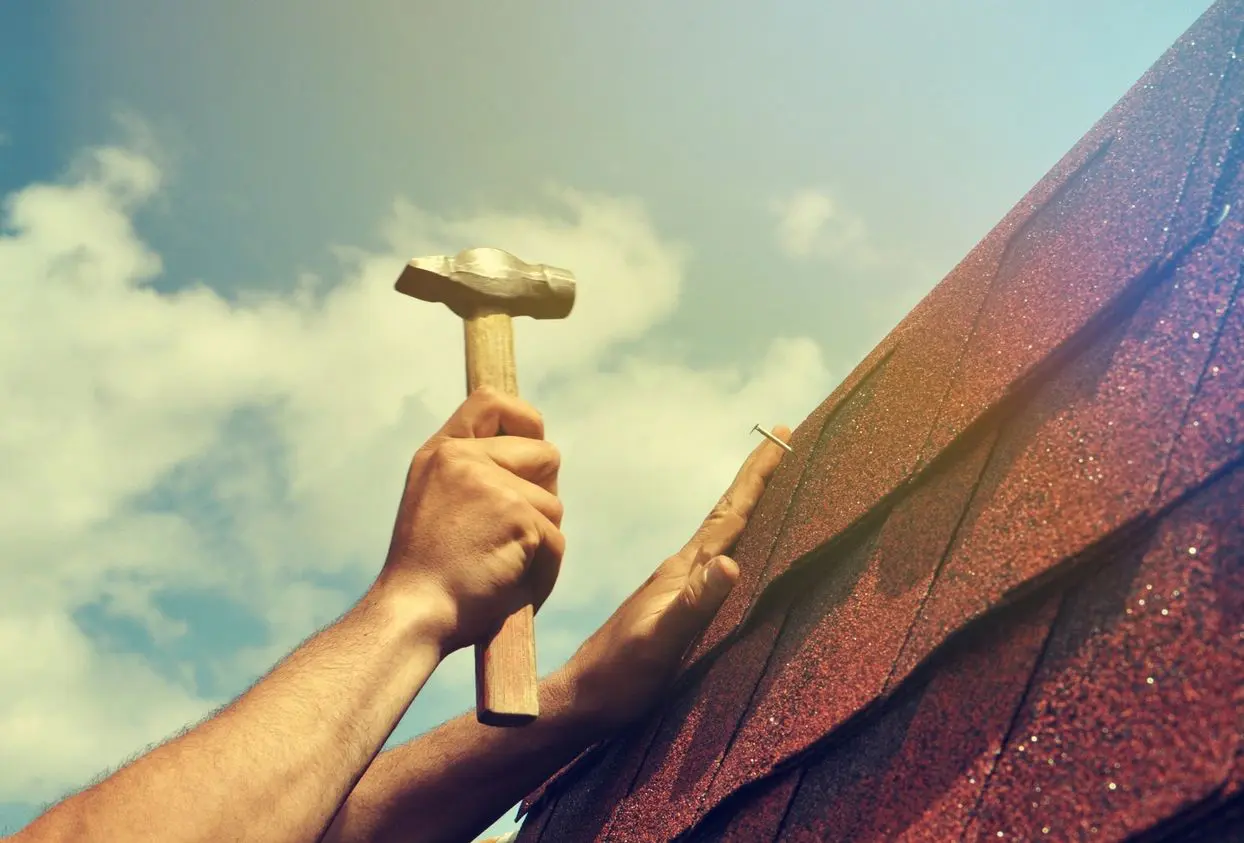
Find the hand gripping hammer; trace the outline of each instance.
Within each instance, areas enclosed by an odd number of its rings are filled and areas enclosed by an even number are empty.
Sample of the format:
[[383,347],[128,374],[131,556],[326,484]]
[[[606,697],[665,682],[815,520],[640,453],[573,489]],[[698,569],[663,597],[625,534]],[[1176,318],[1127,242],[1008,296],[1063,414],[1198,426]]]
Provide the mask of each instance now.
[[[537,264],[528,264],[500,249],[474,248],[449,256],[415,258],[405,267],[395,285],[397,291],[425,301],[442,303],[464,320],[467,394],[481,386],[489,386],[512,395],[518,395],[513,346],[512,316],[526,316],[541,319],[565,319],[574,305],[576,283],[570,271]],[[539,714],[532,605],[528,604],[506,620],[490,640],[475,646],[477,719],[488,726],[515,726],[532,722]]]

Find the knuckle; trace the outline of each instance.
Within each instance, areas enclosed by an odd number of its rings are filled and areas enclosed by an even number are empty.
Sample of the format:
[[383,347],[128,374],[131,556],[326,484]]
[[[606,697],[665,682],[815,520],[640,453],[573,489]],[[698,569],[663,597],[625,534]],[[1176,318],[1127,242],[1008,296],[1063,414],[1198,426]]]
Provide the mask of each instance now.
[[528,556],[532,556],[542,543],[541,533],[531,518],[516,521],[514,528],[514,538]]
[[543,432],[544,428],[544,418],[542,413],[532,405],[524,401],[520,402],[522,411],[529,419],[536,428]]
[[543,459],[546,467],[551,473],[555,473],[559,471],[562,463],[562,456],[559,448],[555,445],[549,442],[545,441],[544,446],[544,454]]
[[430,455],[430,468],[439,475],[455,485],[470,486],[480,485],[481,466],[474,456],[471,440],[448,439],[437,445]]
[[515,490],[505,487],[498,487],[495,492],[500,508],[506,515],[517,520],[526,514],[527,507],[525,499]]
[[502,403],[505,396],[500,390],[493,386],[489,385],[482,385],[475,388],[470,396],[475,402],[486,405]]
[[432,448],[429,457],[429,461],[439,468],[446,468],[462,463],[465,455],[462,440],[448,438],[440,441]]

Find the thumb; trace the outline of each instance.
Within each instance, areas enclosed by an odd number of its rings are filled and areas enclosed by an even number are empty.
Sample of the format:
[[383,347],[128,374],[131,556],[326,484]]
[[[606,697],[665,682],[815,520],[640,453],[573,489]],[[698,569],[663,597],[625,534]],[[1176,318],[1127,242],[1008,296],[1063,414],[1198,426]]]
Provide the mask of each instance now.
[[693,566],[679,596],[668,608],[667,622],[671,628],[671,633],[689,639],[697,634],[711,621],[739,578],[739,568],[733,560],[724,556],[716,556],[706,562]]

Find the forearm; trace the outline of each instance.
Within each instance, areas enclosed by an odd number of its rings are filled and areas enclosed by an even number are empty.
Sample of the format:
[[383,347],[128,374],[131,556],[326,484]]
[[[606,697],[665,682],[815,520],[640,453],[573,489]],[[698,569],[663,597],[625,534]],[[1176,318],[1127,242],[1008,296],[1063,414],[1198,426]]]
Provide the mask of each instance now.
[[472,711],[376,758],[338,815],[325,843],[424,843],[428,841],[463,841],[473,839],[507,810],[600,737],[573,713],[571,684],[559,673],[542,680],[539,691],[541,715],[533,724],[514,728],[496,728],[480,725]]
[[59,804],[14,839],[22,843],[73,840],[157,841],[168,843],[231,840],[266,841],[318,841],[351,790],[439,661],[440,652],[422,632],[416,619],[401,617],[395,606],[369,598],[299,648],[256,685],[214,717],[146,755],[96,785]]

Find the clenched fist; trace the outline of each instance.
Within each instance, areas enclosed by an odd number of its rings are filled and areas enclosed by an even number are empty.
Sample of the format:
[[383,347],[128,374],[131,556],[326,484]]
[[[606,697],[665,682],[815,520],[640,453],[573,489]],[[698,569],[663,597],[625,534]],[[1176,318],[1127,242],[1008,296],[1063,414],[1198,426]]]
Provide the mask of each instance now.
[[413,457],[396,521],[390,549],[376,588],[417,602],[444,654],[486,639],[510,615],[529,602],[539,607],[550,593],[558,575],[566,543],[560,528],[564,508],[557,496],[558,450],[544,439],[542,418],[528,403],[487,388],[476,390]]

